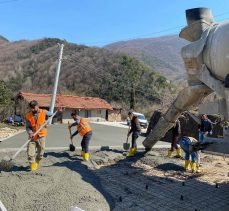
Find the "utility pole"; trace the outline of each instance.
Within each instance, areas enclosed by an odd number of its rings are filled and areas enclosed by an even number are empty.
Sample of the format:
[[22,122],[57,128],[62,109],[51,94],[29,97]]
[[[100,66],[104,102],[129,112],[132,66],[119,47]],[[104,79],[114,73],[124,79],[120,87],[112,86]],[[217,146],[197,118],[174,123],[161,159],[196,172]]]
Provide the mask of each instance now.
[[[60,47],[59,57],[56,71],[55,76],[54,86],[53,88],[52,97],[50,105],[50,107],[49,111],[53,113],[54,111],[55,104],[56,98],[56,96],[58,84],[60,71],[62,59],[63,50],[64,44],[58,44]],[[51,118],[50,123],[51,125],[52,120]]]

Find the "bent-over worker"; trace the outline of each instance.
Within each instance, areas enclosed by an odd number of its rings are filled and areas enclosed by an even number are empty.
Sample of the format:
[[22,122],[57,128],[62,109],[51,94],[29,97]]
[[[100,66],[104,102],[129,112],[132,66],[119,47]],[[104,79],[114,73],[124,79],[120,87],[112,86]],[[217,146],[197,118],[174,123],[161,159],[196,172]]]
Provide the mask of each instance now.
[[[189,170],[189,166],[191,166],[191,168],[192,172],[197,173],[195,172],[200,172],[199,167],[199,156],[198,151],[194,151],[192,145],[193,145],[198,142],[195,138],[192,137],[182,136],[179,143],[181,147],[185,153],[185,163],[184,167],[186,171]],[[191,161],[190,159],[191,157]]]
[[90,126],[87,122],[86,119],[80,116],[73,112],[71,115],[75,122],[68,127],[71,128],[72,126],[76,126],[76,132],[72,134],[72,138],[79,133],[83,138],[82,137],[81,146],[82,147],[81,156],[82,156],[84,160],[89,160],[89,143],[92,136],[92,130]]
[[129,152],[127,156],[134,156],[136,154],[137,150],[137,144],[136,142],[138,137],[139,137],[141,130],[140,121],[139,123],[138,117],[134,115],[133,111],[129,111],[128,114],[128,115],[130,119],[130,131],[128,133],[128,138],[132,132],[132,147],[131,147]]
[[30,167],[31,171],[37,170],[44,155],[45,149],[45,144],[47,133],[47,128],[45,127],[39,131],[37,135],[33,136],[39,128],[44,124],[46,120],[46,116],[51,116],[54,114],[53,113],[43,109],[40,109],[37,101],[36,100],[32,100],[29,104],[29,106],[31,110],[26,116],[26,130],[31,140],[28,144],[27,146],[27,150],[28,160],[30,164]]

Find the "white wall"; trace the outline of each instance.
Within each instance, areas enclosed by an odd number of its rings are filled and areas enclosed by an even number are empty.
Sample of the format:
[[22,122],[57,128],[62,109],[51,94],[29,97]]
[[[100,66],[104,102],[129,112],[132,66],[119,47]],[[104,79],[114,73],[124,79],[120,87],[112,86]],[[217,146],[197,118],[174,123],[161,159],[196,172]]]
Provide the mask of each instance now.
[[[91,115],[92,116],[87,118],[89,121],[106,121],[106,111],[105,109],[101,110],[97,109],[99,110],[90,110],[91,114]],[[71,115],[72,111],[75,111],[72,109],[63,109],[63,123],[67,123],[69,121],[71,123],[73,122],[73,118],[72,120]],[[80,110],[79,113],[79,115],[85,118],[85,110]]]

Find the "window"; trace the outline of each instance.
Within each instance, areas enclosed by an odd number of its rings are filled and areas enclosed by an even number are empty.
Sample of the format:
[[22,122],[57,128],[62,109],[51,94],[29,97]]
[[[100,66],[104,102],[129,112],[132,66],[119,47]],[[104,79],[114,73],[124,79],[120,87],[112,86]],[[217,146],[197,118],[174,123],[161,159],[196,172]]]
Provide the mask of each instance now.
[[85,117],[87,118],[91,117],[91,111],[89,110],[85,110]]

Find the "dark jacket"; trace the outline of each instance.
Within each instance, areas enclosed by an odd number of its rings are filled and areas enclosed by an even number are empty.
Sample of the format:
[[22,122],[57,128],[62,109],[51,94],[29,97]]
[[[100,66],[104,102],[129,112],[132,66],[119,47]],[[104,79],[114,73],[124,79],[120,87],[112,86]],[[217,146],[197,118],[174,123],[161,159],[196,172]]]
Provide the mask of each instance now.
[[137,116],[133,116],[133,117],[130,123],[131,125],[131,129],[129,133],[136,132],[140,132],[141,130],[140,122],[139,121]]
[[211,124],[210,120],[201,120],[200,129],[201,132],[208,132],[212,131],[213,127],[212,129],[212,122]]
[[181,129],[180,122],[181,121],[177,120],[175,126],[172,128],[172,132],[173,136],[179,136],[181,133]]

